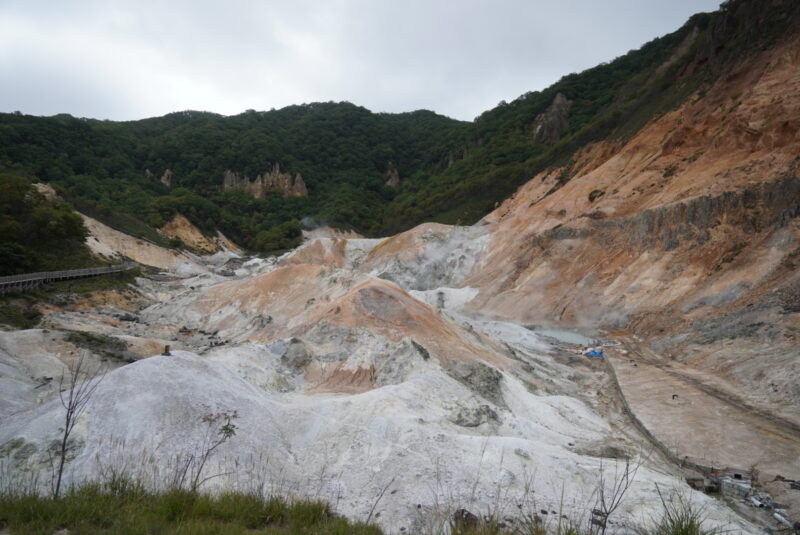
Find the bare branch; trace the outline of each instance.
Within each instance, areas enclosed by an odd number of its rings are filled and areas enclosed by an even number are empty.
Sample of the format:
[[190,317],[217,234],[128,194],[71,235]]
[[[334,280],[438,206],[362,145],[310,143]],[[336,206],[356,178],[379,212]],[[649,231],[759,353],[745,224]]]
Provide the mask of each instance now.
[[365,523],[369,524],[376,507],[390,486],[395,482],[396,476],[393,476],[389,482],[381,491],[374,502],[367,519]]
[[592,511],[591,523],[599,528],[598,532],[604,535],[607,528],[608,519],[619,507],[625,495],[634,482],[638,470],[644,462],[644,458],[640,457],[633,463],[630,457],[625,457],[624,464],[620,465],[619,459],[615,461],[613,475],[610,482],[608,481],[603,457],[600,459],[599,476],[597,491],[597,499],[595,507]]
[[54,473],[55,483],[53,487],[53,496],[58,497],[60,493],[64,466],[65,465],[69,438],[75,426],[82,415],[100,383],[104,378],[107,372],[106,368],[93,375],[86,370],[86,352],[82,351],[79,357],[63,371],[59,379],[59,398],[65,411],[63,432],[59,452],[58,466]]

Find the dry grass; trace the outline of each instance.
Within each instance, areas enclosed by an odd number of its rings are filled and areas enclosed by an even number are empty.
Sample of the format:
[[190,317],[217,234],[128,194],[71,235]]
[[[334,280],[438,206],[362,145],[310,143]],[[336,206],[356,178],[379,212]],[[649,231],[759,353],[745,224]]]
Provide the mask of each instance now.
[[214,496],[186,490],[174,490],[152,493],[127,480],[118,480],[103,484],[90,484],[68,491],[61,499],[34,495],[7,495],[0,497],[0,528],[14,534],[51,534],[66,528],[71,535],[82,534],[232,534],[331,534],[378,535],[382,532],[376,527],[361,523],[354,523],[332,513],[328,505],[313,501],[293,501],[278,497],[264,498],[254,494],[225,493]]

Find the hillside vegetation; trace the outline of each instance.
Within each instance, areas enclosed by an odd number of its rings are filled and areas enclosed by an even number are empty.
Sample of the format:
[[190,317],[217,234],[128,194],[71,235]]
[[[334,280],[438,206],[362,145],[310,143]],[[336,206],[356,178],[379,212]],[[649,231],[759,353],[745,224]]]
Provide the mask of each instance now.
[[[424,221],[474,223],[531,177],[548,168],[562,167],[559,184],[569,179],[573,153],[593,140],[630,137],[654,116],[669,109],[716,78],[728,60],[748,50],[767,46],[782,35],[798,8],[783,3],[730,0],[716,13],[694,15],[684,26],[614,60],[580,73],[571,73],[547,89],[524,94],[510,103],[503,102],[468,124],[426,111],[398,114],[375,113],[347,102],[303,104],[270,111],[249,111],[230,117],[189,110],[140,121],[110,122],[59,115],[50,118],[0,113],[0,166],[52,184],[80,210],[112,224],[122,216],[153,227],[161,226],[175,214],[182,213],[207,234],[218,229],[248,249],[265,252],[289,248],[299,243],[301,224],[323,223],[376,235],[401,231]],[[223,190],[223,174],[227,169],[252,179],[277,164],[286,172],[301,174],[310,191],[308,197],[286,197],[276,190],[258,199],[245,192]],[[387,173],[396,168],[401,179],[398,189],[387,185]],[[548,110],[561,95],[566,107],[550,118]],[[131,223],[128,228],[141,235],[147,232]],[[158,179],[170,170],[169,186]]]
[[79,215],[74,212],[71,207],[62,201],[48,199],[37,191],[27,180],[17,176],[0,173],[0,276],[37,271],[67,269],[84,266],[91,261],[89,251],[84,242],[87,232]]
[[[374,524],[351,521],[335,514],[326,503],[307,500],[289,500],[279,497],[265,498],[257,494],[229,492],[214,496],[180,489],[176,489],[155,493],[145,491],[133,483],[123,480],[105,484],[89,484],[70,491],[64,498],[52,498],[33,495],[0,495],[0,528],[9,528],[13,534],[53,533],[66,532],[78,534],[110,533],[131,535],[156,533],[198,535],[204,534],[225,535],[263,534],[272,535],[381,535],[385,532]],[[539,515],[532,514],[515,528],[492,516],[480,521],[466,522],[455,516],[414,535],[449,532],[456,535],[596,535],[601,531],[566,521],[543,522]],[[720,531],[702,527],[702,514],[685,501],[664,506],[662,517],[650,528],[639,527],[636,532],[642,535],[714,535]]]
[[10,528],[14,534],[68,532],[78,534],[110,533],[127,534],[162,533],[189,534],[250,534],[257,533],[279,535],[288,534],[349,534],[380,535],[381,531],[377,527],[351,522],[333,513],[327,504],[310,501],[290,501],[277,497],[265,499],[255,495],[232,493],[213,496],[177,489],[159,493],[151,493],[125,481],[117,481],[109,485],[87,485],[79,489],[73,489],[62,499],[28,495],[0,495],[0,528]]

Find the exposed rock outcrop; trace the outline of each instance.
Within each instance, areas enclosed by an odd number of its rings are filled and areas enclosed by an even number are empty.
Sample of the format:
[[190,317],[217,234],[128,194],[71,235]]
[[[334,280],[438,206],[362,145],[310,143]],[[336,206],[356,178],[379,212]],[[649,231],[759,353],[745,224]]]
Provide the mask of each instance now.
[[[469,155],[469,148],[465,146],[461,150],[460,154],[456,151],[449,151],[446,166],[446,168],[450,168],[455,162],[462,159],[466,159]],[[482,144],[483,140],[479,139],[477,143],[479,147]]]
[[296,338],[292,338],[286,348],[286,352],[281,357],[282,362],[291,367],[297,369],[303,368],[311,362],[312,358],[303,342]]
[[114,260],[125,257],[141,264],[171,271],[176,273],[187,274],[204,273],[205,269],[189,256],[180,252],[164,248],[145,240],[129,236],[84,215],[81,215],[89,233],[86,242],[92,252],[99,256]]
[[[166,169],[158,180],[164,185],[169,188],[171,188],[171,184],[173,173],[170,169]],[[145,169],[144,175],[149,179],[156,177],[149,169]]]
[[170,169],[166,169],[162,175],[160,179],[160,182],[169,188],[170,186],[171,188],[171,183],[173,175],[172,171]]
[[452,360],[445,367],[446,372],[452,377],[469,388],[475,393],[499,406],[505,406],[501,388],[502,374],[496,369],[478,361],[470,361]]
[[567,119],[572,103],[564,94],[558,92],[550,106],[543,112],[536,117],[533,123],[533,133],[534,141],[549,144],[554,144],[558,142],[568,126]]
[[393,162],[389,161],[387,165],[387,169],[385,173],[386,180],[385,185],[393,189],[398,189],[400,186],[400,176],[398,170]]
[[158,230],[163,235],[169,238],[177,238],[185,245],[199,252],[210,254],[225,250],[237,253],[241,252],[239,248],[218,231],[216,237],[207,237],[185,217],[181,214],[176,214],[170,221]]
[[50,200],[54,200],[58,198],[58,196],[56,192],[52,186],[48,184],[44,183],[35,183],[34,186],[39,193],[43,195],[46,199]]
[[226,191],[233,190],[244,190],[259,198],[264,198],[267,192],[277,190],[282,191],[285,196],[308,197],[308,191],[300,173],[294,174],[281,172],[279,163],[276,163],[272,168],[257,176],[252,180],[245,175],[241,175],[231,170],[225,170],[223,178],[223,186]]
[[587,226],[574,226],[560,225],[534,237],[533,241],[545,248],[547,240],[565,240],[592,236],[607,243],[612,241],[624,244],[630,250],[653,249],[673,250],[686,240],[694,246],[701,245],[710,239],[710,231],[721,225],[738,228],[745,234],[752,234],[764,228],[782,228],[792,219],[800,216],[800,178],[789,176],[775,182],[756,184],[742,191],[729,191],[717,196],[704,195],[686,201],[642,210],[634,215],[613,219],[592,216],[593,212],[584,215],[590,219],[598,220]]

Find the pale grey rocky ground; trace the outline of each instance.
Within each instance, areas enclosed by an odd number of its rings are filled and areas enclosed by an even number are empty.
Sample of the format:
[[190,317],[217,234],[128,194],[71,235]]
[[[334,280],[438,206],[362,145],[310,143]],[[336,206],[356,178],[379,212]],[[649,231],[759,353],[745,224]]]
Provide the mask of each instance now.
[[[256,314],[242,311],[232,302],[216,317],[203,316],[199,306],[214,288],[231,280],[246,280],[276,269],[281,260],[236,262],[232,276],[218,274],[224,263],[218,257],[201,272],[176,281],[139,280],[139,290],[149,304],[134,322],[103,323],[94,316],[65,310],[52,317],[55,326],[95,331],[132,340],[150,339],[172,343],[172,356],[154,356],[131,363],[90,361],[110,367],[74,432],[66,473],[67,483],[78,483],[122,470],[155,486],[166,486],[182,460],[197,450],[218,428],[202,421],[205,415],[236,412],[237,434],[215,451],[204,473],[215,476],[202,486],[209,491],[225,488],[256,489],[328,500],[340,513],[363,521],[370,516],[390,533],[419,532],[457,508],[511,518],[534,513],[551,518],[559,513],[584,522],[596,499],[601,462],[607,477],[622,465],[608,454],[625,450],[647,457],[650,448],[598,401],[598,391],[608,386],[604,372],[565,350],[563,345],[518,325],[464,314],[463,307],[476,291],[459,286],[487,239],[481,227],[430,234],[415,254],[386,261],[369,255],[380,240],[348,240],[345,264],[327,273],[341,284],[375,276],[398,284],[474,345],[516,364],[501,369],[491,362],[445,361],[411,333],[401,339],[376,330],[330,326],[324,321],[304,331],[299,339],[286,334],[261,343],[250,339],[260,328]],[[48,451],[59,436],[63,413],[54,382],[79,349],[64,341],[62,332],[50,331],[0,332],[0,484],[9,485],[38,472],[43,489],[49,484]],[[703,507],[710,523],[745,532],[756,530],[720,502],[688,488],[677,470],[653,457],[645,461],[613,522],[616,529],[656,517],[661,508],[656,485],[669,494],[676,492]],[[372,369],[374,388],[357,393],[315,392],[312,372],[333,365],[345,370]]]

